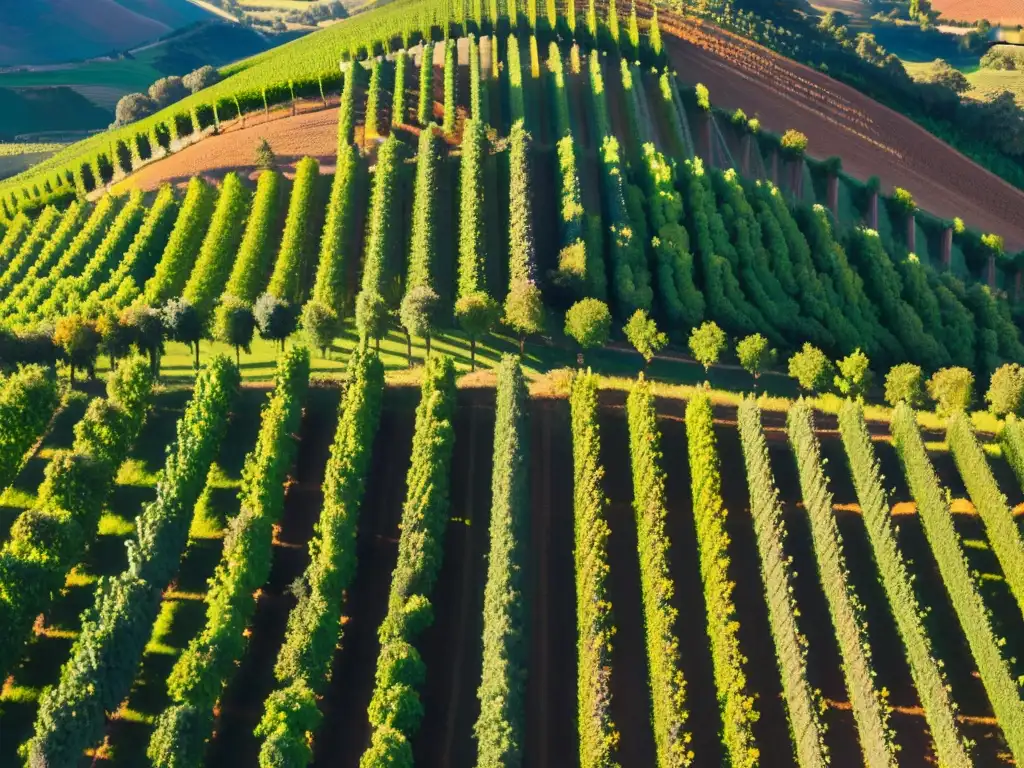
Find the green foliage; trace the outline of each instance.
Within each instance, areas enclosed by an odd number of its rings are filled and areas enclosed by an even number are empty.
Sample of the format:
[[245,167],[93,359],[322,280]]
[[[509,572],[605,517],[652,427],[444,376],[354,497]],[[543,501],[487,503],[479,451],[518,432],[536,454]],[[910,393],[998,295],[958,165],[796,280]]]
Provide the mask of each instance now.
[[345,316],[350,310],[347,281],[349,267],[355,255],[350,252],[350,244],[355,225],[353,211],[357,189],[357,180],[361,172],[357,151],[351,146],[346,144],[338,156],[337,165],[331,190],[323,232],[321,237],[320,252],[311,299],[328,307],[340,318]]
[[413,203],[412,228],[406,285],[407,292],[419,286],[433,288],[435,281],[435,272],[438,268],[438,240],[437,223],[438,173],[441,161],[440,144],[434,123],[428,123],[419,136]]
[[271,268],[273,238],[272,229],[277,220],[281,199],[282,177],[277,171],[265,171],[259,177],[245,231],[224,292],[249,303],[253,303],[264,289],[267,274]]
[[806,152],[808,144],[808,139],[806,135],[793,129],[789,129],[783,135],[780,140],[780,147],[784,155],[794,159],[802,158]]
[[566,312],[565,321],[565,333],[576,341],[582,349],[586,350],[603,346],[608,342],[611,329],[611,315],[607,305],[598,299],[588,298],[577,302]]
[[456,53],[456,41],[448,40],[445,45],[444,68],[443,73],[444,103],[443,130],[446,135],[453,135],[455,131],[457,114],[456,113],[457,102],[456,81],[456,70],[457,66]]
[[989,388],[986,393],[985,399],[989,404],[990,410],[997,416],[1019,415],[1024,404],[1024,369],[1018,363],[1010,363],[1000,366],[992,375]]
[[1002,654],[1003,641],[996,635],[973,574],[964,554],[963,546],[954,524],[947,497],[932,466],[917,426],[914,411],[902,402],[895,409],[891,426],[893,440],[912,495],[916,503],[919,517],[947,593],[959,620],[993,710],[1012,754],[1024,756],[1024,709],[1010,663]]
[[390,322],[390,312],[382,296],[375,291],[362,291],[357,298],[355,317],[355,324],[361,338],[368,338],[379,340],[385,336]]
[[658,330],[657,325],[653,319],[643,310],[638,309],[631,317],[623,329],[627,339],[648,363],[668,344],[668,338],[666,334]]
[[885,692],[877,689],[863,608],[851,584],[843,549],[843,542],[833,510],[833,502],[823,470],[819,444],[815,434],[811,407],[801,399],[787,413],[787,430],[796,461],[804,504],[808,514],[820,582],[828,602],[830,615],[843,662],[842,667],[865,764],[870,766],[895,768],[897,764],[895,756],[896,749],[889,723],[889,708]]
[[249,208],[249,193],[242,185],[236,173],[229,173],[224,178],[216,207],[197,259],[182,293],[183,298],[190,302],[204,319],[209,317],[215,303],[229,277],[233,262],[238,250]]
[[478,744],[476,765],[480,768],[501,768],[522,763],[526,714],[525,685],[530,647],[528,641],[529,606],[526,596],[528,584],[527,554],[530,541],[529,433],[526,410],[528,392],[517,358],[506,354],[499,365],[496,401],[496,421],[493,451],[492,492],[487,580],[484,593],[482,678],[477,695],[480,701],[480,714],[473,729]]
[[417,109],[417,121],[421,126],[426,127],[433,117],[433,44],[426,40],[423,44],[423,50],[419,72],[419,91]]
[[461,296],[455,303],[455,313],[460,326],[469,338],[471,345],[471,365],[475,370],[475,350],[478,339],[491,331],[501,317],[501,308],[492,298],[481,290]]
[[526,113],[522,74],[522,67],[518,37],[513,34],[508,37],[507,43],[506,68],[508,73],[510,117],[513,124],[521,120],[525,121],[527,117]]
[[766,337],[758,333],[743,338],[737,343],[736,350],[741,367],[753,377],[756,383],[762,372],[775,361],[776,353],[771,347]]
[[953,367],[937,371],[927,382],[927,389],[930,398],[936,402],[936,410],[939,415],[948,415],[958,412],[966,411],[970,406],[973,400],[974,375],[967,368]]
[[172,233],[156,266],[154,274],[144,285],[143,292],[146,302],[152,306],[158,305],[180,293],[189,277],[192,266],[199,251],[213,212],[216,196],[215,190],[200,177],[191,178]]
[[[306,745],[306,733],[313,731],[320,721],[314,697],[329,680],[335,650],[343,631],[340,623],[343,595],[350,585],[356,569],[356,536],[360,509],[383,397],[383,367],[375,353],[362,344],[354,351],[349,363],[349,384],[345,392],[325,474],[323,507],[310,547],[310,562],[303,576],[299,603],[290,611],[285,638],[275,668],[275,675],[281,686],[267,698],[263,719],[255,734],[263,738],[260,756],[260,768],[268,768],[282,764],[278,755]],[[287,762],[290,766],[306,764]]]
[[258,169],[265,170],[273,170],[276,165],[276,156],[266,138],[260,137],[256,145],[253,157],[254,164]]
[[1014,416],[1009,416],[998,436],[999,443],[1005,458],[1012,468],[1019,482],[1024,486],[1024,423]]
[[658,768],[691,765],[694,756],[690,748],[691,735],[686,729],[687,713],[684,677],[677,633],[678,611],[672,606],[675,589],[669,567],[670,542],[665,529],[668,514],[659,430],[653,393],[649,384],[641,376],[630,392],[627,403],[634,494],[633,507],[636,515],[641,583],[654,734]]
[[904,363],[891,368],[885,379],[885,399],[892,407],[896,407],[900,402],[904,402],[912,408],[920,408],[924,403],[924,386],[923,373],[921,367],[910,363]]
[[834,385],[840,394],[846,397],[863,400],[870,389],[873,378],[868,357],[858,348],[853,353],[837,362],[838,371],[834,378]]
[[607,502],[601,487],[604,471],[600,461],[600,441],[597,414],[597,377],[588,372],[575,375],[570,398],[573,445],[574,493],[573,503],[577,644],[577,713],[580,765],[589,768],[617,768],[616,753],[620,737],[611,716],[612,639],[615,629],[606,581],[609,571],[607,545],[610,531],[606,517]]
[[203,320],[194,306],[189,303],[187,299],[171,299],[160,311],[166,334],[169,339],[195,347],[196,355],[196,367],[198,367],[198,346],[203,334],[204,326]]
[[399,196],[398,189],[401,160],[401,143],[395,134],[391,134],[379,147],[368,214],[367,233],[362,276],[361,291],[375,293],[383,297],[390,306],[397,303],[397,297],[392,300],[390,286],[397,276],[389,273],[389,265],[393,263],[392,257],[400,246],[399,237],[400,229],[397,225]]
[[48,425],[59,404],[60,396],[55,378],[49,371],[38,365],[29,365],[19,368],[8,376],[0,378],[0,489],[6,489],[14,480],[23,462],[26,452],[34,445]]
[[417,285],[407,291],[400,308],[400,322],[410,337],[422,337],[427,339],[431,336],[436,325],[440,299],[436,292],[427,285]]
[[309,253],[307,232],[312,211],[319,172],[319,164],[314,158],[305,157],[297,163],[296,172],[281,244],[267,290],[271,294],[294,305],[300,305],[304,302],[308,288]]
[[823,352],[809,343],[805,343],[801,350],[792,355],[788,364],[788,372],[790,377],[796,379],[801,389],[811,393],[824,393],[833,382],[835,367]]
[[517,121],[512,127],[510,136],[509,171],[509,236],[510,258],[509,268],[510,284],[522,281],[532,281],[536,278],[535,253],[532,225],[532,217],[530,163],[529,151],[531,138],[523,126],[522,121]]
[[790,733],[795,745],[798,762],[802,768],[823,767],[829,765],[829,754],[824,738],[825,726],[820,717],[820,694],[812,688],[808,678],[806,653],[807,643],[798,626],[799,611],[793,593],[794,572],[791,558],[787,557],[785,550],[786,533],[781,506],[772,472],[767,444],[761,425],[761,411],[755,400],[746,397],[738,408],[738,423],[745,463],[751,510],[757,542],[770,626],[780,672],[789,721]]
[[[451,422],[455,399],[454,364],[449,357],[433,357],[427,361],[413,439],[412,458],[407,477],[407,494],[402,514],[397,562],[392,575],[387,614],[378,631],[381,647],[377,663],[376,682],[370,711],[373,730],[370,748],[362,755],[360,766],[374,768],[380,765],[412,765],[408,742],[416,728],[418,718],[408,719],[407,714],[421,710],[417,688],[422,684],[408,684],[394,673],[395,663],[405,654],[394,652],[396,644],[403,648],[414,643],[432,617],[429,599],[441,565],[444,535],[449,513],[448,495],[453,431]],[[402,760],[395,762],[394,755],[400,755]]]
[[187,541],[191,515],[227,425],[228,413],[239,383],[238,370],[224,357],[215,357],[197,376],[194,394],[177,426],[177,439],[168,452],[165,468],[158,479],[155,500],[145,505],[138,519],[135,534],[127,544],[129,565],[124,571],[103,583],[96,595],[94,607],[85,613],[82,626],[56,686],[48,688],[41,699],[33,737],[26,747],[30,764],[73,765],[85,749],[101,740],[107,712],[114,712],[127,695],[159,610],[162,593],[174,576]]
[[[257,605],[253,594],[263,586],[270,572],[274,526],[284,510],[285,482],[293,463],[309,375],[309,350],[295,347],[279,360],[274,389],[262,411],[260,431],[254,449],[247,455],[242,472],[242,486],[239,495],[241,512],[230,522],[221,559],[209,583],[205,625],[178,658],[166,683],[172,705],[159,716],[146,754],[157,768],[201,764],[206,739],[212,732],[214,707],[225,684],[233,677],[245,648],[245,633]],[[187,721],[175,715],[181,705],[193,708],[199,716]],[[188,723],[190,732],[183,732]]]
[[593,248],[585,239],[585,211],[582,201],[576,151],[572,135],[566,135],[557,142],[557,183],[560,190],[559,224],[561,249],[558,258],[558,268],[553,277],[554,282],[566,289],[573,298],[587,296],[604,301],[607,297],[607,281],[601,248]]
[[484,188],[484,161],[487,150],[487,140],[484,123],[473,120],[466,120],[463,130],[462,155],[460,165],[460,180],[458,277],[457,296],[461,298],[485,288],[486,260],[486,232]]
[[469,115],[471,119],[486,122],[487,118],[487,112],[481,80],[480,51],[475,35],[471,34],[467,38],[468,48],[470,89],[469,104]]
[[253,316],[260,336],[266,339],[279,341],[283,350],[285,339],[294,331],[297,319],[292,307],[288,302],[279,298],[267,291],[258,298],[253,308]]
[[371,66],[364,121],[364,129],[366,138],[375,138],[381,134],[381,114],[380,114],[382,94],[381,95],[384,64],[383,58],[374,58]]
[[528,280],[521,280],[512,283],[509,292],[506,297],[504,307],[503,322],[520,335],[520,338],[530,335],[541,333],[544,329],[545,311],[542,294],[536,283]]
[[[88,209],[86,205],[74,200],[60,218],[55,228],[51,229],[52,219],[56,212],[53,208],[46,209],[40,216],[33,230],[16,252],[13,245],[28,220],[22,213],[18,215],[0,242],[0,254],[7,254],[0,261],[7,264],[0,276],[0,298],[5,297],[31,275],[38,274],[53,264],[54,259],[65,250],[84,220]],[[37,241],[33,240],[32,234],[38,235]]]
[[320,350],[322,354],[326,354],[338,332],[340,324],[336,313],[332,308],[312,298],[304,305],[301,315],[301,326],[311,347]]
[[706,374],[713,365],[717,364],[729,345],[725,332],[713,321],[708,320],[691,331],[688,342],[689,351],[696,361],[704,367]]
[[92,372],[99,353],[100,337],[94,322],[89,320],[78,314],[59,317],[54,327],[53,338],[53,345],[61,350],[70,365],[70,377],[73,384],[75,367],[84,368]]
[[225,294],[217,308],[214,319],[213,336],[217,340],[230,345],[236,349],[236,354],[239,349],[249,352],[256,325],[252,307],[241,299],[229,294]]
[[721,494],[721,471],[714,430],[711,402],[706,393],[700,392],[688,401],[685,415],[692,497],[701,575],[711,648],[713,671],[723,726],[721,737],[727,760],[737,768],[753,768],[759,763],[759,751],[754,742],[753,725],[759,717],[753,697],[748,693],[744,667],[747,661],[740,648],[738,635],[739,623],[732,595],[733,585],[728,573],[730,539],[726,529],[727,512]]

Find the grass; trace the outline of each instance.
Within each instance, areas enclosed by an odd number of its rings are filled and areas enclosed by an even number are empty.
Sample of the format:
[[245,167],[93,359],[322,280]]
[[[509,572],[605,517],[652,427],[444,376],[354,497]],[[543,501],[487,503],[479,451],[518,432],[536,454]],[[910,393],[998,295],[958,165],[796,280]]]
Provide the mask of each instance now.
[[968,75],[968,79],[972,86],[972,90],[967,95],[973,98],[985,100],[1004,91],[1010,91],[1014,94],[1019,105],[1024,109],[1024,71],[1019,70],[1009,71],[986,69],[979,69]]
[[41,142],[33,143],[10,143],[0,142],[0,158],[13,157],[28,154],[53,153],[66,146],[62,143],[45,143]]
[[160,72],[144,61],[137,59],[126,59],[111,61],[91,61],[60,68],[37,71],[15,72],[0,74],[0,87],[30,87],[64,85],[70,86],[89,85],[96,85],[122,88],[125,92],[138,91],[145,91],[151,83],[162,76]]

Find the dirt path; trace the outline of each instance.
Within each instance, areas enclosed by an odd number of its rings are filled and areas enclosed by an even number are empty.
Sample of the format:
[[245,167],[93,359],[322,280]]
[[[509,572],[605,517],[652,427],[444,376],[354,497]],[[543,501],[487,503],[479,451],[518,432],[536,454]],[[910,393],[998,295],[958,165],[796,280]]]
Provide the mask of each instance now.
[[416,765],[441,767],[473,765],[476,754],[473,726],[480,712],[475,693],[480,682],[483,597],[486,572],[494,416],[493,401],[482,403],[475,393],[464,390],[459,392],[459,401],[454,420],[455,438],[452,466],[450,520],[444,543],[444,560],[431,599],[435,613],[434,623],[424,634],[419,646],[427,671],[427,678],[422,697],[425,717],[412,744]]
[[289,590],[291,584],[301,576],[308,562],[308,545],[323,502],[321,489],[337,416],[340,387],[311,387],[301,426],[295,464],[286,493],[284,512],[275,531],[273,558],[270,575],[264,588],[260,591],[250,631],[250,638],[239,668],[221,698],[220,713],[215,735],[207,751],[208,765],[250,767],[257,763],[259,744],[252,733],[263,713],[263,702],[276,685],[272,670],[285,632],[288,614],[296,602]]
[[572,449],[568,405],[564,400],[533,399],[530,404],[531,424],[531,495],[533,508],[530,574],[532,611],[526,694],[525,764],[534,768],[574,768],[578,766],[576,616],[574,557]]
[[371,735],[366,712],[372,693],[379,644],[376,632],[386,613],[391,576],[397,557],[398,528],[405,494],[404,478],[409,466],[414,423],[415,399],[408,402],[397,398],[393,388],[387,388],[360,518],[358,541],[358,566],[344,608],[342,648],[336,652],[331,681],[320,705],[325,716],[314,741],[314,765],[356,768]]
[[782,57],[758,45],[707,25],[665,14],[659,17],[664,39],[672,63],[686,82],[706,84],[713,103],[730,110],[741,107],[749,116],[758,116],[765,128],[780,133],[792,127],[808,135],[810,155],[817,157],[841,156],[845,170],[861,180],[878,174],[886,191],[897,185],[911,190],[920,208],[945,218],[961,217],[970,226],[1004,235],[1010,251],[1024,247],[1024,193],[979,166],[907,118],[819,72]]

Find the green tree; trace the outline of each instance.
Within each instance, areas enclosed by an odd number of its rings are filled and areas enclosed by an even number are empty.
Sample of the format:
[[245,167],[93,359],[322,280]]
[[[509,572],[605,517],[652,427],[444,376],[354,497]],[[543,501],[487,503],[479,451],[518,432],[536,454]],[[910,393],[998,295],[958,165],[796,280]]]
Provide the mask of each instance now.
[[520,347],[520,355],[523,355],[526,336],[541,333],[544,327],[544,309],[541,291],[533,281],[528,279],[521,279],[513,282],[505,301],[504,316],[504,322],[519,335]]
[[374,340],[378,351],[380,340],[386,335],[391,320],[390,311],[384,299],[378,292],[364,290],[357,296],[355,317],[356,327],[361,337]]
[[258,142],[255,150],[254,159],[254,163],[257,168],[266,170],[270,170],[274,168],[276,164],[276,156],[269,143],[265,138],[261,137]]
[[459,324],[470,339],[471,365],[471,370],[475,370],[475,354],[477,340],[492,329],[499,319],[501,311],[499,305],[488,295],[482,291],[476,291],[460,298],[455,304],[455,311]]
[[[612,319],[607,303],[591,298],[585,298],[572,305],[567,312],[565,318],[565,333],[576,341],[583,351],[603,346],[609,341]],[[582,365],[582,353],[579,359]]]
[[846,397],[863,401],[873,381],[873,375],[869,367],[870,362],[867,356],[859,348],[852,353],[838,362],[838,372],[834,378],[834,384],[840,393]]
[[825,391],[833,380],[835,367],[825,354],[819,349],[808,342],[804,344],[802,349],[789,359],[788,370],[790,377],[796,379],[801,388],[812,393],[821,393]]
[[110,366],[112,371],[118,359],[125,357],[130,351],[132,340],[131,330],[120,322],[118,316],[111,311],[103,311],[96,320],[96,329],[100,336],[100,345],[101,351],[107,354],[110,359]]
[[722,354],[727,348],[728,341],[725,332],[713,321],[706,321],[699,326],[693,329],[689,338],[689,349],[695,360],[704,367],[706,376],[711,366],[718,362]]
[[214,338],[232,346],[236,353],[236,365],[240,364],[240,350],[250,351],[256,323],[252,308],[248,303],[233,295],[227,294],[222,299],[216,310],[214,318]]
[[768,339],[759,333],[754,333],[740,340],[737,345],[736,349],[741,367],[753,376],[755,391],[757,386],[757,382],[762,372],[775,361],[776,354],[775,350],[771,348]]
[[184,343],[194,350],[194,368],[199,369],[199,344],[203,334],[203,321],[195,307],[185,298],[173,299],[166,304],[161,311],[161,319],[164,325],[167,337],[172,340]]
[[156,309],[144,304],[137,304],[125,309],[119,318],[121,323],[131,329],[132,343],[142,352],[149,356],[151,369],[154,376],[158,376],[160,368],[160,359],[163,353],[164,327],[160,314]]
[[332,308],[321,302],[314,300],[310,300],[303,306],[301,322],[302,328],[310,344],[321,351],[322,356],[326,356],[338,331],[338,316]]
[[256,326],[262,338],[278,341],[283,352],[286,338],[295,330],[296,318],[292,308],[286,300],[281,299],[266,291],[256,301],[253,310]]
[[58,319],[54,327],[53,340],[54,345],[61,349],[69,363],[71,384],[74,383],[75,367],[84,368],[89,371],[90,377],[94,375],[95,361],[98,356],[101,337],[93,322],[76,313]]
[[438,295],[429,285],[419,285],[408,290],[401,304],[399,314],[401,323],[406,332],[408,361],[412,366],[412,338],[415,336],[424,338],[426,349],[426,357],[430,357],[430,344],[440,300]]
[[985,399],[989,404],[990,410],[997,416],[1019,415],[1024,402],[1024,368],[1018,363],[1009,363],[1001,366],[994,371],[991,377],[989,388],[986,393]]
[[973,399],[974,376],[972,372],[962,367],[948,367],[937,371],[927,382],[928,395],[936,402],[936,411],[941,417],[960,411],[966,411],[970,406]]
[[922,406],[924,401],[924,381],[921,366],[909,363],[905,363],[892,367],[885,378],[885,400],[891,407],[896,407],[900,402],[904,402],[912,408],[918,408]]
[[643,358],[647,367],[653,359],[668,343],[668,339],[665,333],[658,330],[656,323],[644,309],[637,309],[623,328],[626,337]]

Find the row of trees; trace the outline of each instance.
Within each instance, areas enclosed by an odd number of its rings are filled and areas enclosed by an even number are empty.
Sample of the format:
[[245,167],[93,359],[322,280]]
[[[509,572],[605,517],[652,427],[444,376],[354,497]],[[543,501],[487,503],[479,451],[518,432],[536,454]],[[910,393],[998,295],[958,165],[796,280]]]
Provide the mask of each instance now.
[[224,357],[216,357],[197,377],[193,395],[177,426],[177,438],[167,455],[165,468],[158,480],[155,500],[146,505],[139,516],[134,537],[128,542],[128,569],[104,582],[96,594],[94,606],[83,615],[82,627],[56,685],[46,689],[41,698],[32,736],[25,749],[30,764],[74,765],[85,749],[101,741],[107,712],[115,712],[128,693],[160,607],[163,591],[176,574],[187,540],[193,510],[227,426],[228,416],[240,380],[237,368]]
[[71,227],[76,226],[83,210],[83,205],[77,201],[73,201],[64,214],[60,214],[54,206],[47,206],[30,226],[26,216],[20,215],[16,223],[3,235],[3,239],[0,243],[0,265],[5,265],[0,278],[0,295],[6,295],[12,285],[20,280],[29,266],[39,258],[42,252],[53,239],[59,239],[66,246]]
[[177,660],[166,683],[171,703],[158,717],[146,754],[157,768],[184,768],[202,763],[206,740],[212,735],[214,710],[223,688],[233,677],[246,647],[246,631],[256,607],[255,595],[263,586],[270,572],[274,530],[284,510],[285,484],[297,450],[297,439],[309,377],[309,351],[303,347],[293,347],[279,362],[275,377],[274,390],[262,412],[260,430],[254,449],[246,457],[239,496],[240,512],[231,520],[221,559],[212,576],[206,600],[206,623]]
[[0,490],[5,489],[13,482],[23,463],[26,453],[38,440],[49,424],[61,401],[61,395],[55,379],[49,371],[38,365],[23,366],[6,377],[0,376]]

